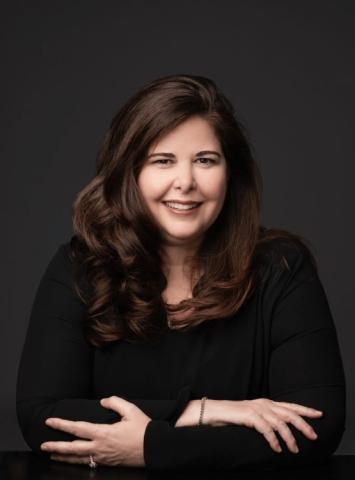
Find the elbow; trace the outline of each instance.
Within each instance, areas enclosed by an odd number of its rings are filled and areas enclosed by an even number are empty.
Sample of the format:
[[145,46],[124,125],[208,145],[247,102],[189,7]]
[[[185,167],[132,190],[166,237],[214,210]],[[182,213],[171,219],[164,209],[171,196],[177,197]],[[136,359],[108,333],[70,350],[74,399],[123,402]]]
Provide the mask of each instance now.
[[295,464],[303,466],[308,466],[312,465],[323,464],[329,460],[336,451],[341,441],[345,428],[341,428],[339,427],[318,433],[318,438],[315,440],[306,440],[303,445],[299,445],[299,453],[295,455],[293,454],[295,458],[294,460]]
[[16,413],[19,426],[24,440],[29,448],[33,451],[37,453],[43,453],[40,449],[40,445],[42,442],[42,438],[44,438],[44,434],[40,418],[37,412],[32,411],[25,402],[16,402]]
[[338,388],[338,395],[331,402],[330,400],[323,402],[327,404],[323,408],[323,415],[321,418],[313,420],[313,425],[318,435],[317,440],[313,441],[312,447],[317,457],[321,459],[326,459],[332,456],[338,448],[341,442],[346,426],[346,401],[345,388]]
[[[345,414],[341,419],[340,416],[327,419],[320,419],[318,426],[318,438],[314,441],[309,449],[309,455],[320,460],[325,460],[331,457],[337,450],[341,442],[345,429]],[[322,420],[324,420],[324,424],[320,424]]]
[[34,452],[43,456],[47,456],[48,454],[43,452],[40,447],[44,441],[50,440],[50,428],[45,423],[46,418],[50,416],[46,407],[30,406],[26,403],[22,402],[17,402],[16,407],[17,419],[23,438],[30,449]]
[[289,453],[295,457],[295,462],[307,465],[315,463],[322,463],[329,459],[336,451],[342,439],[345,429],[345,410],[338,405],[338,409],[324,410],[323,416],[317,419],[306,418],[306,421],[313,427],[317,434],[317,438],[313,440],[310,439],[292,425],[291,429],[294,436],[299,447],[299,454]]
[[345,384],[317,386],[313,388],[306,388],[297,392],[277,396],[276,401],[290,402],[315,408],[322,411],[323,415],[318,418],[301,415],[304,421],[314,429],[317,435],[315,440],[311,439],[292,423],[287,424],[298,446],[299,450],[297,454],[291,453],[284,439],[279,434],[281,446],[283,451],[279,457],[280,463],[290,465],[308,465],[322,463],[326,461],[335,453],[341,442],[345,430],[346,418],[346,391]]
[[47,441],[68,440],[73,440],[74,436],[58,430],[55,430],[45,424],[45,420],[50,417],[53,409],[53,403],[37,403],[25,401],[16,401],[16,413],[19,426],[23,437],[26,443],[31,450],[36,453],[47,457],[48,453],[43,452],[40,447],[42,443]]

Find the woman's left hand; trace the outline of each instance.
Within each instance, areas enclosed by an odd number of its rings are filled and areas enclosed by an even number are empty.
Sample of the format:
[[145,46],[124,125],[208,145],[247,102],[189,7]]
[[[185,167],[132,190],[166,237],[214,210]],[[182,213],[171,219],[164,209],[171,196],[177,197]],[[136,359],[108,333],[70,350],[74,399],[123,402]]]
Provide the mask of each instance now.
[[90,464],[90,454],[98,465],[144,467],[144,453],[143,449],[145,429],[151,418],[134,404],[120,397],[113,396],[99,400],[102,406],[115,411],[122,417],[120,421],[113,424],[98,424],[82,421],[72,421],[59,418],[48,418],[45,423],[49,426],[89,440],[59,441],[50,441],[42,444],[41,449],[45,452],[53,452],[50,459],[72,463]]

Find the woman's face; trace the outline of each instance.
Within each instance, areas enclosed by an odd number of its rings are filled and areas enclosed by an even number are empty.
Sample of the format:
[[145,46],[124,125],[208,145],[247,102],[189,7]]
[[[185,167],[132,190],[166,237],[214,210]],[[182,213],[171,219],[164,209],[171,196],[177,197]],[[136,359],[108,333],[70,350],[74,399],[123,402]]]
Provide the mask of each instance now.
[[[186,245],[201,240],[205,231],[211,226],[218,216],[221,210],[225,199],[227,179],[227,165],[218,139],[207,121],[200,117],[194,116],[185,121],[150,147],[148,153],[138,177],[138,185],[147,205],[161,229],[168,245]],[[168,207],[164,202],[174,200],[178,202],[198,202],[199,206],[191,210],[185,210],[177,212]]]

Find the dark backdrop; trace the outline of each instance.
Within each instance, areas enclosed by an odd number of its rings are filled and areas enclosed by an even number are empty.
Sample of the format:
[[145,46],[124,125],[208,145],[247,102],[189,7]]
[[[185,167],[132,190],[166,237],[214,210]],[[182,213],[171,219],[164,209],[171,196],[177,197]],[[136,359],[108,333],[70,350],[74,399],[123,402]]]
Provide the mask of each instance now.
[[1,1],[1,196],[1,315],[1,340],[0,450],[26,449],[15,415],[15,389],[18,364],[34,296],[41,275],[59,243],[67,241],[71,234],[71,206],[75,195],[94,174],[96,152],[112,117],[121,104],[148,80],[172,73],[190,73],[212,77],[231,100],[248,130],[264,178],[263,221],[266,225],[289,229],[308,238],[320,263],[320,272],[337,328],[347,379],[347,428],[337,454],[355,454],[354,371],[354,201],[353,192],[355,168],[354,163],[355,2],[350,0],[239,1],[213,0],[206,1],[128,0],[124,1],[52,0],[13,1]]

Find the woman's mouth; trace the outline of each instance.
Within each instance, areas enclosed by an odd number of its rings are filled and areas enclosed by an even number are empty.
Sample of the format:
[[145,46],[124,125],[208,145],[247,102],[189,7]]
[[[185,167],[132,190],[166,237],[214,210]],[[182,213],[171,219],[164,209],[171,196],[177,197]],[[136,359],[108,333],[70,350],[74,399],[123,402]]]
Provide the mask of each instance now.
[[174,203],[166,202],[162,202],[170,211],[179,215],[188,215],[194,213],[202,203],[202,202],[194,204],[189,205],[183,204]]

